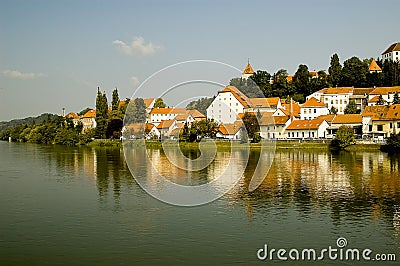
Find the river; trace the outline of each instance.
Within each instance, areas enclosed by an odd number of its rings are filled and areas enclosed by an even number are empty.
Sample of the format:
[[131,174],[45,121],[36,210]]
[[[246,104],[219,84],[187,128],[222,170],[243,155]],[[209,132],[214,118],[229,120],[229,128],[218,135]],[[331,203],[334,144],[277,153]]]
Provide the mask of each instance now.
[[[250,193],[247,188],[260,152],[251,149],[247,168],[240,180],[226,195],[210,203],[195,207],[179,207],[164,203],[150,196],[136,182],[126,165],[123,151],[115,148],[98,148],[53,146],[0,142],[0,265],[251,265],[275,263],[285,264],[276,257],[259,260],[257,252],[266,245],[271,249],[312,249],[321,250],[330,246],[338,248],[337,241],[340,237],[348,242],[345,248],[371,249],[373,254],[396,254],[396,260],[400,261],[400,157],[380,152],[340,152],[296,150],[277,150],[268,175],[258,189]],[[350,261],[323,257],[324,264],[364,264],[366,260]],[[168,159],[159,149],[149,151],[160,166]],[[320,265],[322,261],[287,261],[292,265]],[[195,180],[211,179],[219,166],[212,165],[206,175]],[[380,262],[384,265],[394,265],[396,262]],[[172,172],[171,176],[175,176],[179,182],[179,173]],[[371,265],[378,265],[377,261],[370,261]]]

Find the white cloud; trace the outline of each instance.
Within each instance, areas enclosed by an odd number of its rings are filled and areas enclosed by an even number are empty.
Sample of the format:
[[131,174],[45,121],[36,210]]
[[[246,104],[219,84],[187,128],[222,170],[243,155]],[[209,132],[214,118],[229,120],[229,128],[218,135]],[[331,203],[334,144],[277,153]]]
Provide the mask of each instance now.
[[131,56],[138,54],[143,55],[152,55],[154,54],[161,49],[162,49],[162,46],[160,45],[153,44],[152,42],[148,42],[146,45],[144,38],[139,36],[140,37],[134,37],[132,43],[130,44],[125,43],[124,41],[118,40],[113,41],[113,44],[116,45],[121,52],[122,53],[126,55]]
[[135,85],[135,87],[139,85],[140,83],[140,81],[138,77],[134,76],[133,75],[130,79],[131,82],[134,87]]
[[4,70],[0,72],[5,76],[11,78],[22,79],[24,80],[29,79],[33,79],[38,78],[46,76],[45,75],[41,73],[31,73],[33,72],[28,73],[24,73],[17,70]]

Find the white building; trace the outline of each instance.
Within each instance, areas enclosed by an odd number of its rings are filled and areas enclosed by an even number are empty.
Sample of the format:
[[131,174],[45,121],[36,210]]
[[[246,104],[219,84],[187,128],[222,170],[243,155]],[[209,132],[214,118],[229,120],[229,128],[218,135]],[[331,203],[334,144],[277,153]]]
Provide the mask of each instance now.
[[251,107],[251,103],[248,97],[241,92],[236,87],[232,86],[228,86],[220,91],[218,93],[214,100],[207,109],[207,118],[212,119],[219,123],[230,124],[234,123],[237,119],[238,114],[244,112],[244,108],[248,108]]
[[218,138],[222,138],[232,140],[240,140],[244,130],[244,126],[242,122],[238,120],[233,123],[225,124],[221,124],[218,129],[218,133],[217,131],[216,136]]
[[396,62],[396,61],[400,61],[400,42],[390,45],[382,54],[382,61],[385,62],[386,60],[390,60]]
[[313,139],[320,138],[326,138],[327,134],[327,129],[330,125],[323,119],[318,118],[311,120],[294,120],[286,129],[286,139],[302,139],[309,138]]
[[176,116],[187,113],[187,110],[183,108],[153,108],[150,112],[148,122],[153,124],[157,126],[162,122],[160,121],[169,120],[173,120]]
[[352,87],[339,87],[335,88],[325,88],[318,91],[308,96],[307,95],[307,100],[311,98],[312,97],[316,98],[317,100],[325,104],[329,110],[333,107],[337,108],[337,113],[340,114],[344,114],[344,110],[348,104],[349,102],[350,96],[352,96],[354,88]]
[[378,87],[373,90],[369,93],[368,100],[368,105],[375,105],[374,103],[379,96],[382,95],[384,102],[392,103],[393,101],[394,96],[396,92],[400,94],[400,86],[394,86],[392,87]]
[[269,116],[262,116],[260,120],[260,136],[264,139],[281,139],[286,138],[285,133],[286,128],[290,125],[291,121],[291,120],[290,116],[274,116],[273,114]]
[[329,111],[328,107],[323,103],[318,101],[315,97],[310,97],[305,103],[300,106],[300,119],[303,120],[311,120],[316,118],[322,115],[326,115],[330,112]]

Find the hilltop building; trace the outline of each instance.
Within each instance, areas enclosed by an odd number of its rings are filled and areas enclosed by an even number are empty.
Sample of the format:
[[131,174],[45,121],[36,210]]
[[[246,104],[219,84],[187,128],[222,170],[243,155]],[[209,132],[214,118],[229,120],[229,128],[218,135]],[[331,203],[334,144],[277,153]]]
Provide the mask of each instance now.
[[400,42],[396,42],[398,43],[394,43],[387,48],[382,54],[382,62],[386,62],[384,61],[389,60],[396,62],[396,61],[400,61]]
[[246,80],[250,77],[255,73],[253,69],[249,63],[248,61],[248,63],[244,70],[242,74],[242,79]]
[[382,70],[374,59],[373,59],[369,67],[369,72],[372,73],[381,73],[382,71]]

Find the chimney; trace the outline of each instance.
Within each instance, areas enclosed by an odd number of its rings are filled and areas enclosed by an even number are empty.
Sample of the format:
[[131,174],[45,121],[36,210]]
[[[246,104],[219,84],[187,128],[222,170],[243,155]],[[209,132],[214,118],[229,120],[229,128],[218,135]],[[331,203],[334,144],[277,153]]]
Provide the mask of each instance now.
[[62,114],[61,112],[62,117],[65,117],[65,108],[62,108]]

